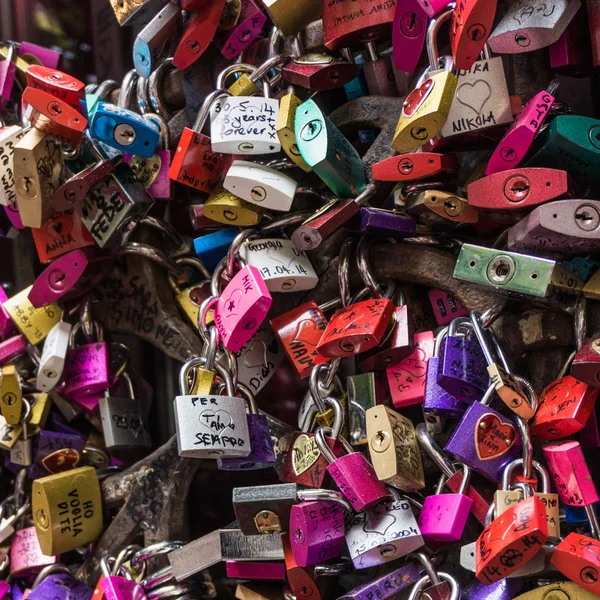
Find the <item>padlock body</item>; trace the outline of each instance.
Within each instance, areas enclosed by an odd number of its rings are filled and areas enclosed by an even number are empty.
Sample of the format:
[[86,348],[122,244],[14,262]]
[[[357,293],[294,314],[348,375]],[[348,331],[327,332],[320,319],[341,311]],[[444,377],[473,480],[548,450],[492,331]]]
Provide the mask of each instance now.
[[282,78],[289,83],[310,90],[327,91],[341,87],[355,78],[357,73],[357,65],[334,58],[326,54],[312,53],[305,56],[293,57],[281,70]]
[[600,543],[593,538],[573,532],[568,535],[555,549],[550,560],[551,564],[565,576],[578,585],[595,594],[600,594]]
[[[560,530],[559,499],[558,494],[536,492],[535,496],[541,500],[545,507],[549,538],[560,538]],[[498,516],[507,510],[513,505],[523,500],[523,492],[519,489],[514,490],[497,490],[494,497],[495,509],[494,517]]]
[[70,575],[52,573],[42,580],[40,584],[33,590],[28,593],[27,598],[32,598],[32,600],[44,600],[48,598],[52,598],[56,600],[91,600],[93,592],[92,588]]
[[260,33],[267,20],[266,15],[262,12],[258,3],[253,0],[242,0],[242,4],[240,16],[236,25],[227,31],[217,33],[214,39],[214,44],[224,57],[230,60],[236,57],[243,51],[250,46]]
[[446,494],[442,493],[426,497],[419,518],[419,525],[424,541],[435,541],[442,542],[457,541],[461,539],[473,502],[471,498],[463,494]]
[[437,289],[433,289],[428,292],[429,299],[437,324],[440,326],[448,325],[453,319],[461,317],[468,316],[467,312],[458,300],[446,292]]
[[152,447],[149,431],[140,401],[132,398],[120,398],[112,396],[104,396],[98,403],[107,450],[118,450],[134,448],[148,448]]
[[437,381],[440,357],[432,357],[428,360],[425,387],[425,393],[423,403],[423,411],[425,415],[433,415],[445,418],[458,418],[467,410],[468,404],[458,399],[439,385]]
[[107,342],[94,342],[79,346],[70,350],[67,356],[65,368],[65,382],[64,395],[69,396],[76,394],[87,395],[104,391],[109,387],[109,375]]
[[578,350],[576,355],[572,363],[570,372],[573,377],[582,382],[592,387],[600,387],[600,351],[600,342],[596,342],[596,338],[586,338],[581,346]]
[[251,451],[249,455],[243,458],[217,458],[218,468],[222,470],[249,470],[264,469],[272,467],[276,461],[270,429],[266,416],[261,414],[248,414],[247,417]]
[[428,24],[428,16],[422,5],[422,0],[408,0],[396,4],[392,32],[394,66],[399,70],[411,73],[415,71],[422,53],[425,41]]
[[85,99],[85,84],[73,77],[63,72],[47,66],[33,64],[29,67],[26,74],[27,80],[27,85],[35,89],[39,89],[46,93],[54,96],[58,99],[63,101],[77,111],[80,111],[80,101]]
[[375,181],[411,181],[418,180],[453,171],[457,169],[458,165],[455,155],[449,154],[443,154],[431,152],[417,152],[404,155],[395,156],[381,161],[372,165],[372,174]]
[[204,205],[196,205],[194,209],[200,207],[204,209],[203,215],[207,218],[217,223],[221,223],[227,225],[252,226],[258,224],[261,220],[266,210],[257,205],[243,200],[230,192],[224,189],[220,182],[211,193]]
[[14,170],[14,146],[26,135],[26,131],[21,127],[14,125],[0,129],[0,205],[7,206],[15,202],[16,198]]
[[14,577],[25,577],[36,574],[43,568],[48,565],[55,564],[59,559],[55,556],[45,556],[42,552],[37,539],[35,527],[27,527],[14,532],[10,548],[10,574]]
[[100,583],[105,596],[106,600],[145,600],[146,596],[142,586],[137,582],[133,580],[129,580],[124,577],[118,576],[111,576],[109,577],[103,577]]

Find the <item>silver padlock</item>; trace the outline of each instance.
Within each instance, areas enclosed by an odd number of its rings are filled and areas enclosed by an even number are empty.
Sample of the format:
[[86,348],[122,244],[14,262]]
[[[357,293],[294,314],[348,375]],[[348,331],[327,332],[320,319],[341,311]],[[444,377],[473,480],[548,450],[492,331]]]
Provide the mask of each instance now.
[[14,172],[14,147],[25,135],[29,129],[20,127],[16,125],[12,125],[4,128],[0,131],[0,205],[7,206],[16,201],[15,181]]
[[447,138],[503,124],[512,122],[513,118],[503,62],[501,57],[491,57],[487,44],[481,58],[475,62],[469,70],[457,70],[458,81],[448,118],[439,135],[440,138]]
[[227,396],[211,395],[184,395],[187,389],[187,379],[189,371],[194,367],[205,365],[205,358],[194,358],[187,362],[181,369],[179,382],[181,394],[174,399],[174,407],[179,455],[184,457],[193,458],[243,457],[250,455],[251,449],[245,400],[236,397],[230,373],[216,361],[214,367],[226,383]]
[[248,161],[233,161],[225,177],[223,184],[224,188],[241,199],[266,209],[281,211],[289,211],[295,196],[297,181],[269,167]]
[[270,292],[295,292],[313,289],[317,284],[319,279],[305,251],[297,249],[292,240],[286,239],[267,238],[269,239],[249,239],[240,246],[239,255],[246,261],[248,265],[256,267],[260,272],[267,287]]
[[369,510],[356,514],[352,519],[346,529],[346,542],[355,568],[361,569],[383,564],[407,555],[425,544],[409,501],[405,498],[400,497],[397,491],[392,488],[388,488],[395,499],[391,502],[382,503]]
[[31,416],[31,405],[27,399],[23,398],[23,403],[25,407],[25,411],[20,421],[22,428],[22,437],[16,440],[10,451],[10,461],[15,464],[26,468],[32,464],[32,442],[28,434],[28,428],[27,423]]
[[51,391],[59,384],[64,368],[66,355],[69,347],[69,340],[72,327],[70,323],[61,320],[52,328],[45,340],[36,379],[36,386],[38,390],[46,393]]
[[493,51],[499,54],[529,52],[545,48],[558,40],[581,6],[580,0],[555,0],[551,3],[541,2],[537,0],[516,0],[509,8],[495,28],[488,39],[488,44]]
[[135,396],[131,379],[127,373],[123,373],[122,376],[126,382],[130,398],[109,396],[108,389],[98,403],[106,447],[109,450],[118,450],[136,448],[150,448],[152,444],[142,404]]

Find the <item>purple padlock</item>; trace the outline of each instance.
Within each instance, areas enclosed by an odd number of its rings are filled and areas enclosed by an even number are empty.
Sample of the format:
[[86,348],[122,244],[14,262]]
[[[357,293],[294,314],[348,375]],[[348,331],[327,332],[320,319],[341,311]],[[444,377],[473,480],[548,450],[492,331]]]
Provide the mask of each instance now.
[[361,207],[359,213],[350,219],[344,226],[348,230],[361,233],[397,237],[406,237],[414,234],[416,230],[416,221],[411,217],[388,210],[369,207]]
[[17,356],[26,352],[29,343],[23,335],[17,335],[0,343],[0,366],[5,364]]
[[12,91],[17,69],[15,61],[15,44],[9,41],[8,48],[8,57],[0,62],[0,109],[4,109],[11,97]]
[[526,578],[504,578],[491,584],[483,583],[477,580],[472,581],[462,592],[462,600],[512,600],[518,595],[526,582]]
[[[72,348],[67,354],[64,371],[64,394],[68,399],[78,395],[89,395],[102,392],[108,388],[110,379],[108,362],[107,343],[102,341],[97,341]],[[71,331],[71,341],[75,339],[76,335],[80,328],[78,322]]]
[[472,329],[471,321],[465,318],[453,319],[449,327],[448,334],[442,343],[441,348],[437,382],[443,389],[450,393],[456,398],[464,402],[471,403],[482,397],[489,385],[489,377],[487,371],[487,364],[483,353],[475,336],[469,337],[457,335],[461,328]]
[[488,406],[495,392],[493,383],[488,389],[481,401],[473,403],[467,410],[446,445],[444,450],[454,456],[462,463],[484,476],[498,483],[502,480],[503,471],[507,464],[519,457],[522,445],[521,436],[515,426],[514,422]]
[[265,562],[244,561],[234,560],[226,561],[226,574],[228,578],[259,580],[286,580],[286,571],[284,563],[279,561]]
[[56,473],[75,468],[80,465],[82,455],[86,440],[80,436],[44,430],[41,430],[38,436],[36,436],[37,446],[32,467],[37,467],[31,470],[30,474],[30,478],[44,477],[50,474]]
[[52,69],[57,69],[62,53],[58,51],[54,50],[28,42],[21,42],[19,45],[18,55],[25,58],[27,61],[27,55],[37,58],[43,65]]
[[17,333],[17,329],[14,323],[6,310],[3,306],[4,302],[8,301],[8,297],[4,289],[0,285],[0,338],[5,339]]
[[6,215],[10,221],[13,227],[20,230],[25,229],[21,219],[18,207],[17,202],[13,202],[8,205],[3,207]]
[[338,439],[349,454],[336,457],[325,440],[325,432],[331,435],[333,429],[320,427],[315,431],[315,441],[322,454],[330,464],[327,466],[327,470],[336,484],[351,504],[354,510],[358,512],[366,510],[383,501],[391,499],[391,494],[383,482],[378,479],[374,468],[361,452],[354,452],[347,440],[340,435]]
[[314,565],[341,556],[345,547],[345,534],[344,515],[342,506],[339,502],[325,500],[310,502],[304,502],[292,506],[290,514],[290,536],[291,548],[297,565],[303,567]]
[[468,404],[456,398],[440,386],[437,381],[440,364],[439,352],[443,340],[449,328],[445,327],[436,336],[433,356],[428,359],[427,367],[423,411],[426,420],[433,422],[437,420],[437,417],[453,419],[460,417],[468,409]]
[[239,18],[236,25],[230,29],[219,33],[213,38],[213,43],[225,58],[232,59],[238,56],[243,51],[250,46],[260,33],[267,20],[266,15],[261,11],[259,3],[254,0],[241,0],[241,9]]
[[93,593],[92,589],[74,577],[63,573],[57,574],[51,573],[40,582],[29,594],[27,598],[33,600],[91,600]]

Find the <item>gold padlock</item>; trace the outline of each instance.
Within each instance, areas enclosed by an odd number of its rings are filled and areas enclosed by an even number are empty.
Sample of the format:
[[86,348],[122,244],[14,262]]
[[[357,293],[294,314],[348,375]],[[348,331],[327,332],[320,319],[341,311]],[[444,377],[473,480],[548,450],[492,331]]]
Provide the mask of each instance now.
[[57,304],[53,303],[40,308],[35,309],[27,297],[32,287],[31,285],[3,303],[4,307],[20,331],[26,338],[30,344],[35,345],[44,340],[50,331],[62,318],[62,310]]
[[32,491],[32,512],[38,541],[43,554],[50,556],[61,554],[82,546],[98,539],[102,533],[103,523],[100,486],[96,471],[93,467],[86,466],[34,480]]
[[1,369],[0,392],[0,410],[8,425],[14,425],[19,423],[23,404],[20,377],[14,365],[6,365]]
[[[180,285],[185,285],[185,279],[178,280],[173,274],[169,273],[169,283],[175,295],[175,299],[176,303],[193,328],[197,331],[198,325],[198,316],[201,304],[210,294],[210,287],[208,287],[207,293],[204,295],[202,288],[210,285],[210,274],[206,269],[200,260],[194,257],[184,257],[176,260],[177,265],[193,267],[190,271],[196,271],[200,273],[203,278],[201,282],[191,285],[182,290]],[[190,272],[184,270],[186,279],[190,277]]]
[[303,102],[293,93],[293,88],[288,88],[288,93],[280,98],[280,108],[276,127],[279,140],[282,148],[288,157],[300,168],[306,172],[312,171],[311,167],[306,163],[301,154],[296,143],[295,126],[295,117],[298,106]]
[[420,219],[427,224],[447,226],[449,221],[457,223],[468,223],[473,224],[478,222],[479,215],[476,209],[468,204],[467,200],[456,195],[448,192],[437,190],[426,190],[416,193],[408,193],[405,203],[406,213],[422,218]]
[[212,192],[204,205],[204,216],[214,221],[228,225],[247,226],[253,226],[259,223],[266,211],[255,204],[247,202],[238,197],[232,193],[224,189],[222,183],[219,183]]
[[514,600],[598,600],[599,596],[585,589],[570,581],[564,581],[562,582],[556,582],[536,588],[530,591],[524,593],[514,598]]
[[30,437],[38,434],[40,430],[44,428],[49,415],[52,402],[49,394],[45,393],[33,393],[25,396],[25,398],[31,407],[31,413],[29,418],[27,421],[28,433]]
[[381,404],[366,410],[366,425],[370,456],[378,478],[390,485],[404,491],[414,491],[422,489],[425,485],[425,481],[421,453],[414,426],[411,420]]

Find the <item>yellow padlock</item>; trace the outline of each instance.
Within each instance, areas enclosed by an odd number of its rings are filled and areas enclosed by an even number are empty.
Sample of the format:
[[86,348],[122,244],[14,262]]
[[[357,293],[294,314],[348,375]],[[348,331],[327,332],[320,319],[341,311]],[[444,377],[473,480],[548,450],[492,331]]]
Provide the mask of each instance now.
[[289,88],[287,94],[281,97],[280,102],[279,113],[276,127],[279,140],[282,148],[288,157],[300,168],[306,172],[313,171],[303,158],[299,150],[296,142],[295,127],[295,117],[298,106],[303,103],[293,92],[293,88]]
[[243,200],[227,190],[226,191],[220,182],[212,192],[204,205],[204,216],[217,222],[232,226],[253,226],[259,223],[266,211],[255,204]]
[[14,365],[6,365],[1,369],[0,392],[0,410],[8,425],[14,425],[19,423],[23,404],[20,377]]

